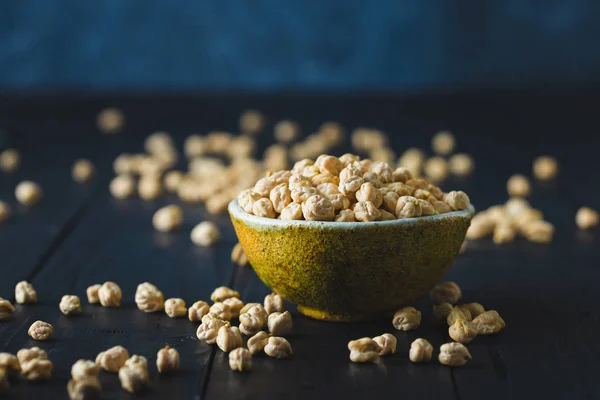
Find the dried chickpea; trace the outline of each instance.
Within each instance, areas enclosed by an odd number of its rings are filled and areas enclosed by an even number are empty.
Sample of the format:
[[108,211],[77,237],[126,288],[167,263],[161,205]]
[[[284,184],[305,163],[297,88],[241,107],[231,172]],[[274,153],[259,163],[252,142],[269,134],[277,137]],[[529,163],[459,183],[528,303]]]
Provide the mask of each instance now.
[[471,223],[467,231],[466,236],[467,239],[479,239],[489,235],[493,233],[495,229],[496,223],[488,214],[484,212],[485,213],[479,213],[472,218]]
[[356,203],[354,207],[354,216],[357,221],[368,222],[377,220],[381,217],[381,213],[379,209],[375,205],[375,204],[370,201],[364,201]]
[[143,391],[149,383],[149,379],[147,370],[142,367],[137,367],[124,367],[118,370],[118,374],[121,385],[123,389],[131,393],[137,393]]
[[419,189],[428,190],[431,188],[431,185],[427,180],[423,179],[411,179],[406,182],[406,185],[415,189]]
[[442,214],[451,212],[453,210],[447,204],[442,201],[436,200],[431,200],[431,198],[430,197],[430,202],[437,214]]
[[363,363],[369,362],[376,363],[380,362],[379,355],[382,351],[382,349],[378,343],[374,340],[367,337],[366,337],[355,340],[348,342],[348,348],[350,351],[350,359],[352,362]]
[[262,198],[262,196],[250,189],[246,189],[239,194],[237,198],[238,203],[243,210],[247,213],[253,213],[253,206],[255,202]]
[[462,292],[459,286],[455,282],[449,281],[436,286],[431,292],[431,297],[434,304],[439,304],[447,302],[451,304],[455,304],[459,301],[462,296]]
[[355,194],[356,200],[359,202],[364,202],[368,201],[372,202],[375,207],[378,208],[382,205],[383,197],[381,193],[372,183],[367,182],[362,184]]
[[122,293],[120,288],[115,282],[107,281],[102,285],[98,291],[98,297],[100,302],[103,307],[120,307],[121,297],[122,299]]
[[221,302],[229,298],[236,297],[234,298],[239,298],[240,296],[239,292],[236,291],[230,288],[225,286],[222,286],[217,288],[211,293],[210,299],[214,302]]
[[213,222],[207,221],[203,221],[194,227],[191,232],[191,241],[195,244],[199,246],[210,246],[217,242],[220,238],[220,234],[217,226]]
[[232,314],[231,309],[229,305],[222,302],[216,302],[210,307],[209,312],[209,313],[213,314],[217,317],[216,318],[228,321],[232,319]]
[[239,122],[241,132],[255,135],[262,131],[265,123],[264,116],[259,111],[255,110],[247,110],[241,114]]
[[472,358],[470,353],[466,347],[463,344],[455,342],[443,344],[440,348],[440,352],[438,358],[441,364],[453,367],[458,367],[463,366]]
[[187,308],[184,300],[180,298],[170,298],[165,301],[164,306],[165,312],[169,317],[173,318],[177,318],[186,316],[187,312]]
[[448,317],[448,316],[452,311],[454,307],[452,304],[446,302],[438,304],[432,306],[432,312],[436,320],[442,320],[446,321]]
[[507,243],[513,241],[516,235],[516,231],[513,227],[510,221],[505,221],[499,224],[495,227],[493,235],[493,239],[494,243],[498,244],[502,244]]
[[270,356],[276,358],[282,359],[283,358],[290,358],[293,354],[292,347],[286,339],[281,337],[271,336],[268,340],[267,344],[264,348],[265,353]]
[[54,333],[54,327],[50,324],[43,321],[38,320],[33,323],[30,327],[28,331],[28,335],[32,337],[34,340],[43,341],[48,340],[50,336]]
[[412,195],[412,196],[420,200],[427,200],[431,197],[431,193],[427,190],[421,189],[416,189]]
[[444,200],[450,207],[453,211],[467,209],[470,205],[470,200],[468,196],[465,192],[461,191],[451,191],[444,196]]
[[292,330],[293,324],[291,315],[288,310],[284,312],[275,312],[271,313],[268,317],[268,328],[270,333],[277,336],[287,334]]
[[599,221],[599,217],[598,212],[588,207],[581,207],[577,212],[575,220],[577,225],[580,229],[589,229],[593,228],[597,226]]
[[100,396],[101,388],[101,384],[97,376],[87,377],[79,379],[73,379],[68,381],[67,390],[70,400],[77,400],[98,399]]
[[409,358],[412,362],[417,363],[427,362],[431,360],[432,357],[433,347],[427,340],[422,338],[418,338],[411,343],[409,354]]
[[[343,168],[340,172],[339,176],[340,182],[352,180],[350,179],[355,178],[362,178],[367,171],[367,169],[357,162],[358,163],[351,164]],[[341,189],[339,190],[343,193]]]
[[238,265],[239,266],[247,266],[249,263],[248,259],[245,253],[241,244],[242,243],[236,243],[236,244],[232,250],[231,257],[232,262]]
[[451,326],[455,324],[455,322],[460,320],[471,321],[472,319],[471,313],[468,309],[462,308],[458,306],[453,307],[453,308],[448,315],[446,320],[448,325]]
[[264,297],[264,307],[267,313],[270,314],[276,312],[281,312],[285,311],[284,303],[283,299],[278,293],[272,293]]
[[122,130],[124,123],[124,116],[122,112],[116,108],[111,107],[103,109],[98,115],[97,118],[97,123],[98,127],[103,133],[108,134],[114,134],[119,132]]
[[341,179],[338,188],[339,192],[347,196],[350,200],[356,199],[356,193],[361,187],[365,182],[363,178],[357,176],[353,176],[346,179]]
[[6,202],[0,201],[0,223],[9,219],[11,215],[11,211],[10,207]]
[[432,148],[435,153],[442,155],[448,155],[452,153],[455,147],[455,140],[454,136],[451,132],[447,131],[439,131],[433,136],[432,141]]
[[254,202],[252,212],[256,216],[268,218],[276,218],[276,213],[274,207],[270,200],[267,198],[262,198]]
[[10,149],[10,148],[0,152],[0,171],[5,172],[12,172],[16,170],[20,165],[20,156],[19,152],[15,149]]
[[100,367],[93,361],[89,360],[79,359],[71,368],[71,373],[73,380],[81,380],[87,378],[93,377],[97,377]]
[[332,204],[327,198],[320,195],[311,195],[302,205],[302,212],[305,220],[310,221],[332,221],[335,216],[335,209]]
[[507,184],[507,191],[510,196],[522,197],[526,197],[530,196],[531,192],[531,188],[529,180],[523,175],[519,174],[515,174],[508,179]]
[[66,295],[62,297],[59,307],[62,313],[66,315],[78,314],[81,313],[81,306],[79,297],[74,295]]
[[463,304],[459,306],[458,305],[459,309],[468,311],[472,319],[473,319],[482,314],[485,312],[485,308],[479,303],[466,303],[468,304]]
[[79,159],[73,164],[72,171],[72,177],[75,182],[80,183],[86,183],[92,180],[95,174],[95,168],[94,164],[90,161],[86,159]]
[[240,299],[233,297],[231,298],[225,299],[222,303],[227,306],[229,307],[231,318],[239,318],[240,312],[244,305],[244,304]]
[[395,215],[389,212],[384,210],[380,210],[380,216],[378,219],[378,221],[382,221],[395,220],[397,219]]
[[393,171],[392,176],[394,182],[404,183],[409,180],[414,178],[412,174],[408,168],[402,167],[398,167]]
[[413,307],[409,306],[401,309],[397,311],[394,315],[392,322],[393,326],[398,330],[406,331],[416,329],[420,325],[421,319],[421,313]]
[[229,365],[232,370],[241,372],[251,370],[252,366],[252,356],[249,350],[239,347],[230,352],[229,357]]
[[160,178],[158,175],[143,175],[140,179],[137,186],[138,194],[141,199],[148,201],[157,199],[162,193],[162,186]]
[[26,363],[33,360],[38,359],[44,360],[48,359],[47,354],[44,350],[36,346],[29,349],[22,349],[18,351],[16,356],[21,366]]
[[440,182],[444,180],[448,175],[448,163],[444,158],[440,157],[432,157],[425,162],[424,167],[424,171],[426,176],[432,181],[436,182]]
[[550,180],[555,178],[558,173],[558,165],[557,161],[553,157],[547,156],[540,156],[534,160],[533,167],[533,173],[536,179],[545,181]]
[[553,225],[546,221],[537,220],[528,223],[522,227],[522,234],[530,241],[538,243],[548,243],[552,241],[553,234],[555,229]]
[[154,227],[157,231],[164,232],[169,232],[175,230],[181,226],[183,222],[183,212],[180,206],[174,205],[168,205],[157,210],[154,215],[152,221]]
[[240,331],[246,335],[250,336],[254,335],[262,329],[267,322],[269,316],[260,303],[249,308],[245,313],[243,308],[239,315],[240,326],[239,324]]
[[110,183],[109,189],[112,196],[118,199],[124,199],[132,196],[135,190],[135,181],[130,175],[122,174],[114,178]]
[[99,297],[99,289],[103,286],[99,284],[95,284],[90,286],[86,289],[86,293],[88,300],[89,304],[96,304],[100,302]]
[[22,281],[16,284],[15,291],[15,299],[18,304],[29,304],[37,302],[37,293],[31,284],[25,281]]
[[321,155],[315,160],[315,164],[321,172],[325,172],[335,176],[339,175],[344,166],[339,158],[333,156],[327,155]]
[[505,322],[495,310],[490,310],[482,313],[475,318],[474,318],[472,322],[478,335],[489,335],[494,334],[498,332],[505,327]]
[[395,192],[391,191],[387,193],[382,197],[382,204],[381,208],[391,213],[395,214],[396,210],[397,203],[400,196]]
[[231,324],[229,322],[217,318],[213,315],[209,313],[202,317],[202,324],[198,328],[196,333],[199,340],[205,340],[208,344],[212,344],[216,343],[217,336],[221,327]]
[[22,181],[16,186],[15,191],[15,196],[19,203],[26,206],[33,206],[37,204],[41,200],[43,196],[43,192],[40,185],[35,182],[29,181]]
[[138,285],[136,290],[135,297],[135,301],[139,310],[146,312],[154,312],[163,310],[165,307],[163,293],[154,285],[148,282],[145,282]]
[[248,339],[247,345],[250,352],[253,355],[263,351],[264,347],[267,345],[270,335],[262,331],[258,331],[255,335]]
[[388,147],[379,147],[381,148],[376,148],[370,151],[369,154],[370,159],[377,162],[393,163],[396,158],[396,155],[392,149]]
[[339,157],[340,162],[341,161],[343,166],[345,167],[355,162],[359,162],[361,158],[357,155],[349,153],[346,153]]
[[98,354],[95,361],[96,364],[106,371],[111,372],[118,372],[120,368],[124,366],[126,362],[129,358],[129,353],[124,347],[120,346],[115,346],[107,350]]
[[335,220],[337,222],[356,222],[355,214],[354,211],[350,210],[342,210],[336,215]]
[[21,371],[20,362],[16,356],[9,353],[2,352],[0,355],[0,370],[4,370],[7,375],[15,374]]
[[526,210],[532,208],[528,201],[522,198],[518,197],[511,198],[504,204],[503,213],[500,212],[498,208],[493,210],[492,215],[497,223],[503,218],[507,217],[511,218],[515,217],[520,214]]
[[216,343],[219,348],[224,352],[229,352],[237,348],[242,347],[243,343],[240,331],[237,327],[233,326],[224,326],[219,329],[217,336]]
[[285,220],[301,220],[303,216],[302,211],[302,205],[296,202],[292,202],[282,209],[280,219]]
[[425,157],[422,150],[415,148],[409,148],[402,154],[398,160],[398,167],[404,167],[410,171],[411,175],[416,176],[420,176]]
[[398,219],[419,217],[422,215],[421,203],[420,205],[419,200],[411,196],[401,196],[398,200],[395,212]]
[[[270,191],[269,198],[273,208],[275,212],[280,213],[286,206],[292,202],[291,196],[291,192],[287,184],[283,183],[276,186]],[[259,202],[255,202],[254,205],[255,205]]]
[[460,319],[458,319],[450,326],[448,332],[450,337],[457,342],[461,343],[466,344],[470,343],[477,335],[478,331],[475,325],[471,321]]
[[437,212],[433,205],[429,202],[425,200],[419,199],[418,200],[419,204],[421,207],[421,215],[424,216],[435,215],[438,213]]
[[381,348],[380,355],[392,354],[396,352],[397,343],[397,339],[394,335],[387,333],[383,333],[385,334],[372,338]]
[[293,121],[287,120],[283,120],[278,122],[274,125],[274,135],[276,140],[283,143],[289,143],[295,140],[299,133],[299,128],[297,123]]
[[53,368],[53,364],[50,360],[44,359],[32,359],[32,360],[21,364],[21,372],[25,379],[29,381],[33,381],[49,379],[51,377]]
[[210,307],[206,302],[202,301],[198,301],[192,304],[188,311],[188,319],[192,322],[201,321],[204,316],[209,313]]
[[368,172],[363,175],[364,182],[373,184],[376,188],[380,188],[384,186],[384,184],[381,180],[378,175],[372,172]]
[[157,355],[157,359],[156,363],[159,373],[164,374],[173,372],[179,368],[180,360],[179,352],[175,349],[167,346],[158,351]]
[[472,158],[467,154],[463,153],[459,153],[452,156],[449,160],[449,164],[450,172],[454,175],[461,177],[470,175],[474,169],[474,163]]

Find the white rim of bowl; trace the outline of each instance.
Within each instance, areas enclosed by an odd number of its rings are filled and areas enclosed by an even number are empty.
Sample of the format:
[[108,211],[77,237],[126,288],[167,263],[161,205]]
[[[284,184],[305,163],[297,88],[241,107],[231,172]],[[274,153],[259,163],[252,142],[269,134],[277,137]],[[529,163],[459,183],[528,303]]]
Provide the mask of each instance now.
[[471,204],[466,210],[454,211],[449,213],[411,218],[383,221],[361,222],[345,222],[323,221],[289,220],[283,220],[256,216],[245,212],[239,205],[237,199],[229,202],[228,210],[234,218],[239,219],[254,226],[267,227],[286,227],[291,226],[322,227],[337,229],[354,229],[360,227],[387,226],[400,225],[414,225],[422,221],[434,221],[457,217],[466,218],[475,214],[475,207]]

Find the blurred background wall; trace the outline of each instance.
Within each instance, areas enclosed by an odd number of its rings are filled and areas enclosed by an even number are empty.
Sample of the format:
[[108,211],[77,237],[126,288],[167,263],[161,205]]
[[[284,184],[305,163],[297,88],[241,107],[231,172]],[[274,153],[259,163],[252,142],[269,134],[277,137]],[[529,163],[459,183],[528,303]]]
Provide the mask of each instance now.
[[596,82],[600,81],[600,0],[506,0],[502,1],[400,0],[363,1],[357,0],[284,1],[280,0],[163,1],[105,0],[98,1],[50,0],[0,0],[0,90],[131,90],[154,91],[189,89],[194,90],[239,90],[262,91],[300,90],[328,91],[335,90],[389,90],[408,92],[454,87],[478,87],[510,84]]

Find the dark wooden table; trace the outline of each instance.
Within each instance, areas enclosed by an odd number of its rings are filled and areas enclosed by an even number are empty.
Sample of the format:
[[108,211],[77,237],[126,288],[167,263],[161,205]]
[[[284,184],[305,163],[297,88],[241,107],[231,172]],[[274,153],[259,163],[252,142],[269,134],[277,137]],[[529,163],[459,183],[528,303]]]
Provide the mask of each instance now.
[[[153,387],[143,398],[269,399],[274,398],[389,398],[494,399],[521,398],[600,399],[600,257],[598,231],[582,232],[575,227],[574,214],[581,204],[600,208],[600,164],[598,160],[600,91],[479,93],[404,97],[384,96],[49,96],[0,96],[0,147],[11,145],[21,150],[24,164],[15,174],[0,174],[0,198],[14,206],[14,218],[0,226],[0,296],[14,300],[14,285],[21,280],[30,280],[38,291],[39,304],[19,307],[12,320],[0,323],[0,351],[14,352],[37,344],[46,350],[55,367],[51,381],[35,384],[21,382],[13,387],[6,398],[33,399],[65,398],[71,365],[79,358],[93,359],[99,351],[118,344],[149,359]],[[434,362],[415,366],[407,358],[409,345],[416,337],[425,337],[437,347],[448,340],[447,327],[434,324],[427,297],[414,304],[423,312],[423,325],[415,332],[395,332],[390,322],[337,324],[309,320],[294,311],[294,332],[289,338],[295,353],[290,361],[257,356],[250,374],[230,371],[225,353],[196,339],[196,326],[185,319],[173,320],[162,314],[145,314],[136,308],[134,300],[135,285],[146,280],[157,284],[167,297],[183,297],[188,303],[207,298],[217,285],[230,285],[242,293],[243,301],[261,301],[269,291],[249,268],[235,268],[228,257],[236,239],[227,215],[212,218],[201,206],[183,205],[186,225],[176,233],[158,233],[151,226],[152,213],[160,206],[178,201],[169,195],[152,202],[114,200],[108,192],[112,161],[118,153],[142,151],[143,137],[156,130],[169,130],[180,145],[187,134],[215,129],[236,130],[238,113],[251,106],[266,112],[272,120],[296,118],[308,134],[325,120],[338,120],[348,128],[371,125],[387,131],[397,152],[411,145],[427,148],[432,131],[448,127],[457,134],[459,150],[473,154],[478,167],[471,179],[448,181],[444,187],[465,189],[478,209],[506,200],[505,181],[514,172],[530,174],[532,157],[547,153],[557,157],[562,169],[556,182],[535,185],[531,200],[557,228],[553,244],[542,245],[519,241],[497,248],[489,239],[471,243],[446,277],[462,285],[465,301],[476,301],[500,312],[508,326],[497,336],[477,337],[469,347],[474,359],[465,368],[451,369]],[[62,294],[76,294],[85,299],[86,286],[108,280],[116,281],[124,290],[123,306],[115,310],[84,304],[80,317],[64,317],[57,307]],[[350,364],[346,342],[364,336],[372,336],[391,331],[398,339],[398,354],[386,357],[382,366]],[[101,135],[94,124],[97,111],[108,104],[122,108],[128,118],[125,133],[113,136]],[[41,182],[46,196],[39,205],[27,210],[15,204],[14,186],[23,178]],[[221,227],[222,240],[212,248],[196,248],[189,239],[190,227],[207,218]],[[154,364],[157,350],[167,344],[181,351],[181,371],[173,377],[159,377]],[[91,158],[99,168],[99,178],[87,186],[72,183],[70,165],[79,157]],[[54,324],[56,332],[49,342],[35,342],[26,335],[29,325],[39,318]],[[101,373],[104,399],[129,398],[115,375]],[[270,142],[271,134],[260,136],[262,148]]]

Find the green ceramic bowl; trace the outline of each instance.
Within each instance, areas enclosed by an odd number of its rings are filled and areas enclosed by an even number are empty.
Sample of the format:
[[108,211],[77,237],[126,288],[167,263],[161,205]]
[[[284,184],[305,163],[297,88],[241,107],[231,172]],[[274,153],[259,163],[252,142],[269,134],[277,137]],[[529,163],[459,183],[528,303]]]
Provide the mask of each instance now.
[[377,222],[351,222],[347,223],[302,221],[285,221],[254,216],[243,211],[235,200],[229,204],[228,210],[239,240],[252,266],[262,281],[271,289],[297,305],[300,312],[315,319],[334,321],[346,321],[369,320],[391,315],[394,311],[427,293],[438,283],[450,267],[460,248],[474,212],[473,205],[466,210],[425,217]]

